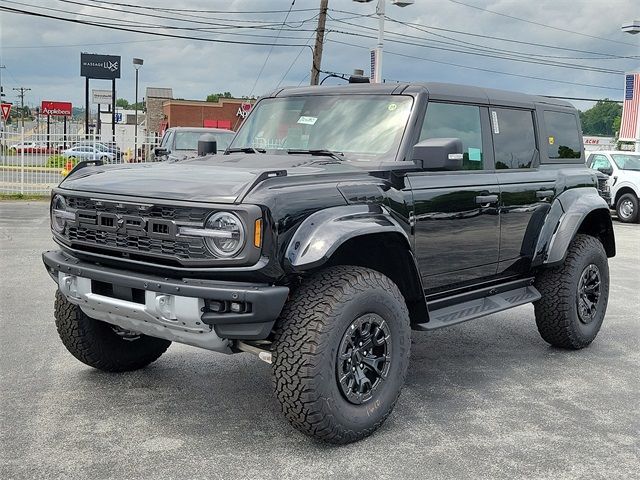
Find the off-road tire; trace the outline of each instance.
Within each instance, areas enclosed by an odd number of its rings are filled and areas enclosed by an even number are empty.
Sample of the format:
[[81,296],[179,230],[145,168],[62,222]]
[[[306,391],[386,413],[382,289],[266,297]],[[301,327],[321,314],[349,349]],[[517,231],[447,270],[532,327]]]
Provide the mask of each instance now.
[[126,339],[115,332],[112,325],[89,317],[76,305],[69,302],[60,291],[57,290],[54,309],[56,326],[60,337],[67,350],[76,358],[87,365],[103,371],[114,372],[120,372],[136,370],[144,367],[157,360],[167,349],[172,342],[162,339],[141,335],[134,339]]
[[[631,193],[626,193],[621,195],[616,204],[616,213],[620,221],[626,223],[637,223],[640,218],[639,204],[638,197]],[[623,208],[623,205],[627,202],[631,202],[632,210],[630,214],[625,215]]]
[[[331,443],[342,444],[360,440],[375,431],[390,414],[397,400],[405,380],[410,355],[410,325],[408,311],[402,294],[391,280],[377,271],[355,266],[336,266],[317,272],[305,281],[286,304],[276,325],[273,349],[273,385],[284,414],[294,427],[311,436]],[[367,315],[379,315],[389,328],[390,360],[387,378],[380,383],[373,397],[361,404],[355,404],[348,401],[339,386],[336,370],[338,351],[341,341],[354,321]]]
[[[534,303],[536,321],[539,332],[543,339],[553,346],[570,349],[580,349],[586,347],[594,340],[600,329],[606,312],[609,290],[609,273],[607,256],[601,243],[596,237],[580,234],[570,244],[566,258],[562,265],[543,270],[536,276],[535,285],[543,297]],[[582,274],[589,265],[595,265],[599,270],[601,290],[592,322],[586,324],[581,321],[578,312],[578,288]]]

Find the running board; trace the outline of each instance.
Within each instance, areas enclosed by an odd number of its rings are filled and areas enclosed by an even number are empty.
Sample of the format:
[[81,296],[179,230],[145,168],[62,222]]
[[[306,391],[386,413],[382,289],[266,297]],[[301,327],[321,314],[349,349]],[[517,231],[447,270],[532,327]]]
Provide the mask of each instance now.
[[540,299],[541,295],[534,286],[529,285],[495,294],[481,298],[470,300],[460,303],[447,306],[429,311],[429,322],[413,325],[413,329],[427,331],[445,327],[453,325],[477,318],[495,313],[521,305],[536,301]]

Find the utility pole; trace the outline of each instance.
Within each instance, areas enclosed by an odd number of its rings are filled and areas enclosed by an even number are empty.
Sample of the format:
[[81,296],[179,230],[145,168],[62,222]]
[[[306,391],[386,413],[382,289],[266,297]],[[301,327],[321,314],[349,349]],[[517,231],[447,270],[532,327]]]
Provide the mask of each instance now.
[[318,85],[319,81],[321,63],[322,59],[323,46],[325,30],[326,19],[328,7],[328,0],[321,0],[318,24],[316,31],[316,37],[313,55],[311,74],[310,85]]
[[[7,67],[4,65],[0,65],[0,103],[4,103],[4,101],[3,97],[5,97],[5,96],[2,84],[2,69],[4,69]],[[0,133],[5,131],[5,122],[3,116],[0,116]]]
[[21,125],[24,129],[24,100],[25,92],[31,90],[31,88],[19,87],[14,87],[13,90],[21,92],[17,95],[20,97],[21,101],[21,115],[20,113],[21,121]]

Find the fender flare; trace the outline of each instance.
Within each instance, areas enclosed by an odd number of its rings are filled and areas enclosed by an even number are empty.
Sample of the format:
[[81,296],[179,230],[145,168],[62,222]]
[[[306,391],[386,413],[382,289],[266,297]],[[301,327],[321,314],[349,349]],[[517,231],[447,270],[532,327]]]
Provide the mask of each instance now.
[[407,232],[385,207],[378,205],[368,205],[351,205],[331,207],[314,213],[305,219],[298,228],[289,242],[285,254],[285,260],[296,270],[308,270],[319,266],[326,262],[337,249],[348,240],[358,236],[376,233],[398,233],[407,241],[407,248],[411,245]]
[[611,242],[603,242],[608,257],[613,257],[615,253],[615,241],[609,207],[604,199],[600,196],[595,188],[576,188],[565,192],[558,196],[552,205],[538,241],[536,249],[536,255],[533,261],[534,266],[544,265],[551,266],[559,264],[564,261],[570,244],[582,226],[586,218],[591,215],[601,215],[605,223],[604,234]]

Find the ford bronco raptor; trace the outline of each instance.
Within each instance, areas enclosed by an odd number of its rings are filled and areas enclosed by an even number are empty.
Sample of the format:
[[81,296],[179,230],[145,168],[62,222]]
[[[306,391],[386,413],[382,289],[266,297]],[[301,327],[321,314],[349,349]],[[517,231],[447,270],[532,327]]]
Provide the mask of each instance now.
[[118,372],[142,368],[159,358],[174,341],[222,353],[251,352],[272,366],[274,392],[287,419],[301,431],[328,442],[347,443],[368,436],[386,420],[398,398],[408,369],[412,330],[433,330],[533,302],[538,331],[548,344],[567,349],[580,349],[592,343],[602,325],[609,294],[608,258],[615,255],[615,240],[608,205],[598,194],[596,174],[585,166],[578,112],[567,103],[547,98],[465,86],[429,83],[294,88],[280,89],[260,99],[224,153],[151,164],[102,165],[98,162],[82,162],[51,194],[51,228],[59,249],[42,254],[48,272],[57,283],[55,322],[64,346],[81,362],[103,371]]

